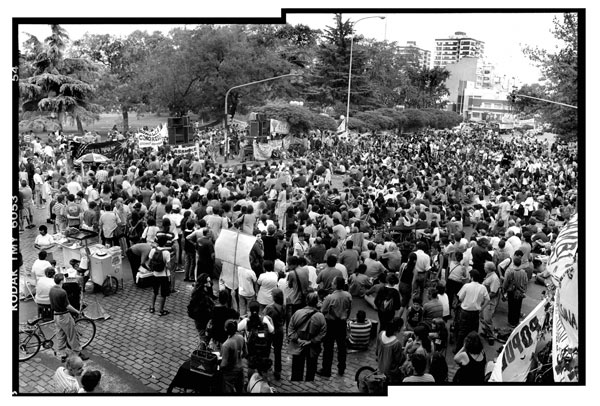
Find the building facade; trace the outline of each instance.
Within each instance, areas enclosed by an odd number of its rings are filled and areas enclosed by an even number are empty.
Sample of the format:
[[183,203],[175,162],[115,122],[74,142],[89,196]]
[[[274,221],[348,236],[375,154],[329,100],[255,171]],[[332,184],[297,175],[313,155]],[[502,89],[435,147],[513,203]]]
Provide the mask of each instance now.
[[398,54],[406,58],[407,62],[415,65],[421,67],[431,68],[431,51],[427,50],[417,47],[416,42],[414,41],[407,41],[406,46],[398,46]]
[[484,42],[467,36],[464,32],[457,31],[456,33],[448,38],[436,39],[435,57],[433,63],[434,67],[445,67],[450,64],[455,63],[466,57],[474,57],[478,58],[484,56]]

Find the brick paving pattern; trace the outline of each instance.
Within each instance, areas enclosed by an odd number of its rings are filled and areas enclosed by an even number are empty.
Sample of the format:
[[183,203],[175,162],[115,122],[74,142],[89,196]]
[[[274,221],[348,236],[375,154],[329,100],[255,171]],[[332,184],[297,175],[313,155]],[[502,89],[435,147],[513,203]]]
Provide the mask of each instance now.
[[[87,302],[97,300],[109,315],[109,319],[96,321],[97,331],[95,339],[86,350],[93,358],[112,364],[123,372],[138,381],[150,391],[165,393],[181,364],[187,360],[197,345],[197,334],[193,322],[187,315],[187,306],[192,288],[191,283],[177,282],[178,292],[168,297],[166,307],[172,313],[164,317],[149,313],[148,309],[151,298],[151,288],[138,288],[132,282],[128,264],[125,258],[123,264],[124,286],[114,295],[105,297],[101,293],[84,295]],[[271,378],[271,384],[281,393],[358,393],[354,377],[357,369],[366,365],[376,367],[374,352],[374,341],[368,351],[348,354],[345,376],[336,375],[337,354],[334,355],[332,378],[316,377],[314,382],[291,382],[291,357],[287,353],[284,343],[282,358],[282,376],[280,382]],[[36,357],[26,362],[19,363],[19,390],[24,393],[52,393],[52,376],[58,364],[51,350],[42,350]],[[30,269],[37,256],[38,251],[32,247],[37,232],[37,227],[20,233],[20,245],[24,264],[22,269]],[[35,317],[35,305],[31,302],[20,302],[20,322]],[[540,287],[536,288],[524,301],[523,310],[526,314],[538,303]],[[506,304],[501,301],[496,314],[498,328],[506,326]],[[446,355],[450,382],[457,369],[450,346]],[[36,225],[45,224],[47,210],[35,210],[34,220]],[[54,249],[54,258],[59,266],[64,266],[62,248]],[[493,359],[499,344],[491,347],[484,342],[488,360]],[[376,319],[375,313],[371,308],[371,314],[367,311],[368,317]],[[529,284],[529,289],[536,285]]]

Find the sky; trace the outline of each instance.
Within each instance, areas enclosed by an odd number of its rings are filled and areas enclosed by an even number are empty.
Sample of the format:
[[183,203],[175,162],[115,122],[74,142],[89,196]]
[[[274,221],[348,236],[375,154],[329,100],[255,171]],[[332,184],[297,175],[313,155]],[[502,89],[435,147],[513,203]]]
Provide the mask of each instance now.
[[[385,16],[385,19],[368,18],[358,22],[355,27],[357,33],[369,38],[394,42],[404,46],[407,41],[416,41],[417,47],[432,51],[432,61],[435,54],[435,38],[446,38],[458,31],[464,32],[469,36],[485,42],[485,52],[490,61],[494,63],[498,72],[509,77],[518,77],[521,83],[534,83],[541,77],[539,69],[532,65],[528,58],[523,55],[522,48],[527,45],[551,50],[560,44],[551,33],[554,16],[562,20],[560,14],[539,12],[535,13],[496,13],[452,14],[436,12],[427,14],[383,13],[358,14],[344,13],[343,20],[357,21],[366,17]],[[149,31],[160,31],[166,34],[173,27],[183,27],[183,24],[171,25],[163,24],[149,25],[123,24],[119,25],[107,24],[61,24],[68,32],[71,40],[79,39],[87,32],[95,34],[109,33],[114,35],[125,36],[137,29]],[[314,29],[324,29],[334,23],[333,14],[291,14],[287,14],[287,22],[293,25],[304,24]],[[24,33],[32,34],[43,40],[51,33],[47,24],[19,26],[19,43],[28,38]]]

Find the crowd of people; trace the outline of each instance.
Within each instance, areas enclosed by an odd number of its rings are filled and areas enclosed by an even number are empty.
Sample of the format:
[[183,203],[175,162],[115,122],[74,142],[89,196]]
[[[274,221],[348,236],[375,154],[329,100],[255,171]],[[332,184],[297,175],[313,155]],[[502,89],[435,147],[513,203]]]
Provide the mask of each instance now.
[[[455,361],[461,365],[453,380],[460,383],[484,383],[486,359],[481,340],[499,341],[494,323],[495,310],[501,300],[508,300],[508,324],[517,326],[528,282],[533,278],[544,284],[543,256],[548,254],[562,226],[576,210],[578,167],[573,150],[517,134],[507,139],[481,129],[468,132],[424,130],[412,135],[387,134],[343,139],[333,137],[311,139],[311,147],[303,157],[290,161],[271,161],[225,167],[216,164],[206,148],[198,155],[175,156],[167,144],[157,151],[129,149],[121,162],[88,166],[84,172],[68,164],[66,140],[23,143],[20,179],[21,227],[33,228],[33,208],[48,210],[48,225],[40,227],[39,247],[50,244],[47,226],[60,233],[73,226],[98,232],[104,244],[121,247],[130,263],[135,282],[139,272],[153,272],[153,287],[148,312],[168,316],[167,297],[177,293],[174,272],[184,272],[184,282],[194,284],[188,309],[202,341],[222,354],[221,369],[228,391],[271,392],[267,371],[273,366],[275,379],[282,379],[281,351],[285,344],[292,357],[291,380],[313,380],[316,375],[331,377],[334,350],[337,346],[337,373],[344,376],[348,351],[373,351],[379,370],[392,385],[404,382],[446,382],[449,370],[442,352],[454,342]],[[215,258],[214,245],[222,229],[234,229],[257,237],[250,255],[251,269],[228,267]],[[361,299],[377,310],[378,320],[368,320],[362,310],[351,320],[352,302]],[[376,348],[369,347],[370,333],[377,328]],[[334,186],[333,175],[342,176],[342,186]]]

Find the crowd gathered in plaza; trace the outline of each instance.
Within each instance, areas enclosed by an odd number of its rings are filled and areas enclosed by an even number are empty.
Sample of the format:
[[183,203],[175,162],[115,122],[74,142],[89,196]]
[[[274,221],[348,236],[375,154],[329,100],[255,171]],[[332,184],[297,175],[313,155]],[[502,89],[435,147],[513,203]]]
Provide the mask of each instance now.
[[[41,140],[36,137],[21,145],[19,209],[21,229],[40,227],[34,246],[42,251],[33,271],[41,306],[50,305],[64,335],[59,345],[62,352],[74,333],[67,314],[76,311],[59,291],[62,281],[44,254],[55,242],[52,235],[73,227],[97,232],[103,244],[120,247],[130,264],[134,283],[143,274],[152,273],[152,287],[146,311],[169,318],[169,295],[178,294],[174,273],[183,273],[185,283],[194,284],[187,311],[206,347],[221,353],[220,371],[226,392],[272,392],[269,379],[282,379],[282,348],[292,356],[291,381],[300,381],[346,373],[347,353],[370,350],[375,363],[390,385],[406,382],[448,382],[445,350],[453,351],[459,368],[452,381],[462,384],[484,383],[488,361],[482,343],[500,341],[493,317],[501,300],[508,303],[508,325],[518,326],[529,280],[545,283],[543,264],[562,226],[576,210],[578,170],[575,152],[558,142],[551,144],[519,133],[505,138],[479,127],[468,130],[423,130],[413,134],[392,133],[344,138],[334,136],[311,138],[307,153],[297,159],[218,165],[205,148],[198,155],[175,156],[167,144],[157,150],[130,148],[119,161],[73,168],[65,136]],[[226,267],[215,255],[215,242],[226,228],[257,237],[249,255],[250,269]],[[57,380],[73,389],[72,376],[82,373],[77,353],[70,358]],[[362,299],[377,312],[377,320],[368,319],[362,309],[351,318],[352,303]],[[36,226],[33,222],[34,209],[47,211],[48,224]],[[376,345],[370,345],[372,330],[376,335]],[[333,177],[341,177],[341,186],[334,185]],[[337,365],[334,371],[334,348],[337,348]]]

